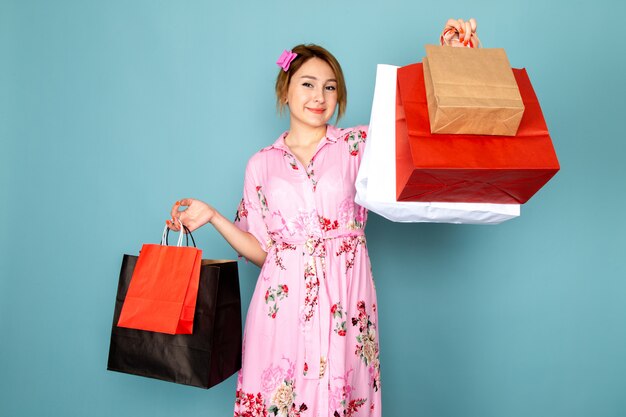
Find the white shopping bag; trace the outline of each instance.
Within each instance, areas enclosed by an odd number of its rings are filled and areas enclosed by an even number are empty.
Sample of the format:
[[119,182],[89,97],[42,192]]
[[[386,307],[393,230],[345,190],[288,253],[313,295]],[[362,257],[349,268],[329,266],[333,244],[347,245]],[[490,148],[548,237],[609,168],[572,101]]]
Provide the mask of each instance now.
[[398,66],[378,65],[375,89],[367,141],[356,182],[356,203],[390,220],[397,222],[425,222],[483,224],[496,224],[520,216],[520,205],[510,204],[420,202],[396,202],[395,110],[396,106],[396,76]]

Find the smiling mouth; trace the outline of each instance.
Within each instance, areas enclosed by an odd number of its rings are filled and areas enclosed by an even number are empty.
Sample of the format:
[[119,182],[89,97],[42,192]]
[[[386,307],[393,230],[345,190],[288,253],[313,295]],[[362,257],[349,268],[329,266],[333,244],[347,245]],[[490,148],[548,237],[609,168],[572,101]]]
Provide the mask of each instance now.
[[325,110],[326,109],[320,108],[321,109],[308,108],[308,110],[316,114],[323,114]]

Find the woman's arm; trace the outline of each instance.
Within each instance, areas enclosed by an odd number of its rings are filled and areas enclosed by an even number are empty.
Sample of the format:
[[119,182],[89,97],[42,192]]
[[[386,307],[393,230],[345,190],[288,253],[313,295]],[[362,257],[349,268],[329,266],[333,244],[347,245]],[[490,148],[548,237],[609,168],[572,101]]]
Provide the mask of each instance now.
[[[232,222],[226,218],[211,206],[199,200],[187,198],[175,203],[171,211],[172,221],[168,220],[165,222],[171,230],[180,231],[179,221],[192,231],[202,226],[207,223],[211,223],[215,228],[239,254],[260,267],[263,265],[267,254],[262,248],[257,238],[250,233],[241,230]],[[183,210],[180,210],[181,207],[187,207]]]

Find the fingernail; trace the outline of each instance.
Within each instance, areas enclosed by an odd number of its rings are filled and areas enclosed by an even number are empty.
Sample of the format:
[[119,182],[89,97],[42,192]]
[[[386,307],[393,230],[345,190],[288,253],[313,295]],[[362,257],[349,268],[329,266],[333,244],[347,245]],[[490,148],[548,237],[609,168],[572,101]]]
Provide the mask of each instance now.
[[175,205],[180,205],[180,202],[178,201],[176,201]]
[[166,220],[166,224],[169,226],[170,225],[170,221],[168,220]]

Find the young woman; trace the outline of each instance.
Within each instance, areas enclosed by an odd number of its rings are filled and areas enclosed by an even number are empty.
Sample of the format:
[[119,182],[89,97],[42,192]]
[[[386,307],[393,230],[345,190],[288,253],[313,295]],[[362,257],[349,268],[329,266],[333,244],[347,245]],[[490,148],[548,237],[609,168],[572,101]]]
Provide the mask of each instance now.
[[[243,349],[243,365],[238,378],[234,416],[381,416],[380,370],[376,296],[364,233],[367,211],[354,203],[356,177],[367,137],[366,126],[341,129],[327,124],[336,112],[338,120],[345,112],[347,94],[341,67],[333,55],[318,45],[299,45],[280,56],[276,90],[278,108],[289,108],[290,126],[274,143],[252,156],[246,168],[243,196],[233,223],[206,203],[193,199],[184,199],[174,205],[168,226],[177,231],[178,220],[192,230],[210,222],[238,253],[262,268],[247,315]],[[448,21],[459,33],[453,41],[460,46],[467,45],[476,29],[473,21]]]

